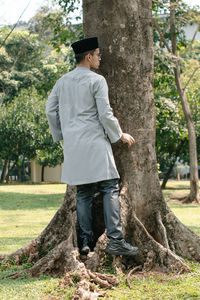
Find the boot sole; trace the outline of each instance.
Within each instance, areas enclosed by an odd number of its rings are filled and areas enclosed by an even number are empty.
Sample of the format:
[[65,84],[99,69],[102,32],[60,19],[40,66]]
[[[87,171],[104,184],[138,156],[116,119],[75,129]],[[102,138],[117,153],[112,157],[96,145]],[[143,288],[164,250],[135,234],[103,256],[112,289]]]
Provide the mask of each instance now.
[[125,252],[121,251],[113,251],[108,249],[108,251],[106,248],[105,252],[112,255],[117,255],[117,256],[121,255],[128,256],[133,256],[137,255],[139,251],[133,251],[135,252],[131,251],[133,252],[123,251]]

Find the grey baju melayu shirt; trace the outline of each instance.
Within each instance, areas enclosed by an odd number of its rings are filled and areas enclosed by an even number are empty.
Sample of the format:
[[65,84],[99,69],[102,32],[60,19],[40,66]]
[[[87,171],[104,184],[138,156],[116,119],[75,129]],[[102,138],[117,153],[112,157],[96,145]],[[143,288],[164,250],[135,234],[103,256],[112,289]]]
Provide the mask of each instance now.
[[61,77],[56,83],[48,99],[46,106],[46,113],[53,138],[55,142],[63,139],[64,155],[64,161],[61,181],[71,185],[85,184],[110,179],[119,178],[114,159],[110,142],[114,143],[120,139],[122,132],[117,119],[113,115],[112,110],[109,103],[107,83],[104,77],[96,73],[85,67],[77,67],[77,68]]

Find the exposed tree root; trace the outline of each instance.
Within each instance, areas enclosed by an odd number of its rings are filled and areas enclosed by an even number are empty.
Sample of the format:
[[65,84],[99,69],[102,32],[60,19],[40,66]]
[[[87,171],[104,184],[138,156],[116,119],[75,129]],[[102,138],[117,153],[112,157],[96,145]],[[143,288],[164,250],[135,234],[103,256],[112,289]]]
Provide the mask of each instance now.
[[110,276],[103,274],[97,273],[93,273],[89,270],[88,269],[88,273],[90,277],[95,283],[100,285],[103,288],[111,289],[114,285],[118,285],[119,283],[119,281],[114,276]]
[[165,225],[167,229],[168,240],[169,240],[173,243],[174,251],[185,258],[190,259],[194,261],[200,262],[200,237],[187,227],[179,221],[172,211],[168,208],[168,213],[165,214]]
[[78,284],[75,294],[71,297],[71,300],[95,300],[99,298],[99,297],[103,297],[106,295],[106,291],[102,291],[94,287],[94,285],[89,282],[85,280],[81,280]]
[[[113,267],[115,263],[116,270],[123,269],[123,271],[128,268],[138,266],[138,264],[143,265],[143,271],[147,272],[153,269],[157,269],[167,271],[176,271],[178,272],[189,271],[189,268],[185,262],[168,248],[166,248],[159,243],[155,241],[135,214],[133,212],[131,223],[134,227],[132,229],[132,238],[140,250],[139,254],[135,257],[131,258],[121,257],[116,258],[113,263]],[[55,276],[60,276],[66,273],[77,269],[80,262],[79,259],[79,254],[74,245],[73,233],[72,231],[68,238],[56,246],[43,257],[41,258],[29,269],[24,270],[9,276],[9,277],[16,278],[26,274],[30,276],[38,276],[42,274],[47,274]],[[105,253],[104,251],[108,242],[105,232],[98,240],[93,252],[88,255],[84,261],[85,267],[90,272],[96,272],[105,260]],[[194,253],[192,246],[189,249],[190,253],[194,255],[196,259],[199,259],[199,254]],[[161,214],[159,217],[160,227],[164,228],[161,218]],[[168,213],[168,230],[170,226],[170,217]],[[163,228],[165,238],[167,239],[167,235]]]
[[189,195],[184,197],[181,199],[179,200],[184,204],[189,203],[193,203],[200,204],[200,200],[198,199],[196,199],[192,198],[190,194]]
[[139,270],[142,270],[142,266],[141,265],[136,267],[132,269],[131,269],[126,278],[127,282],[128,285],[131,290],[132,288],[132,287],[130,283],[130,276],[135,272]]
[[133,213],[132,217],[135,222],[130,222],[135,225],[133,229],[133,239],[136,243],[140,250],[139,254],[137,256],[137,263],[144,265],[143,270],[148,271],[154,268],[157,269],[162,269],[166,271],[173,271],[177,270],[177,272],[181,271],[189,271],[190,269],[183,259],[182,259],[170,250],[164,247],[159,243],[155,241],[151,235],[149,234],[144,226],[134,213]]
[[[97,285],[105,289],[111,289],[119,284],[119,280],[115,276],[98,273],[90,270],[86,268],[85,264],[79,261],[79,254],[77,250],[66,249],[70,241],[65,241],[57,247],[51,251],[43,258],[38,261],[32,268],[17,272],[10,275],[5,276],[4,278],[11,278],[15,279],[20,277],[29,276],[38,276],[42,274],[57,274],[57,275],[61,272],[60,276],[64,271],[64,278],[60,281],[60,285],[63,289],[66,285],[73,286],[74,284],[73,280],[78,281],[77,289],[74,295],[71,299],[96,299],[101,296],[105,296],[106,292],[99,289],[95,286]],[[62,262],[64,267],[63,271],[61,271],[60,263]],[[63,249],[68,250],[64,255]],[[62,260],[59,262],[60,258]]]
[[21,248],[15,252],[9,255],[0,255],[0,262],[3,261],[13,261],[16,263],[14,264],[20,265],[22,261],[23,258],[27,257],[27,262],[37,261],[39,258],[39,253],[37,249],[37,240],[33,240],[23,248]]
[[166,229],[164,225],[163,224],[161,214],[159,210],[156,215],[157,225],[158,223],[158,229],[161,235],[163,243],[163,246],[168,249],[170,249],[168,241]]
[[184,204],[191,203],[200,204],[200,200],[198,199],[196,199],[192,198],[190,194],[189,195],[181,197],[170,197],[170,199],[175,200],[177,200],[183,203]]
[[[73,284],[73,279],[76,279],[78,282],[77,288],[75,293],[72,297],[71,299],[96,299],[100,296],[105,296],[106,292],[99,289],[94,285],[97,284],[102,288],[107,289],[111,289],[119,284],[119,280],[114,276],[93,272],[86,268],[84,264],[79,262],[79,263],[76,270],[75,271],[66,273],[64,277],[61,282],[61,287],[65,287],[67,285],[72,286]],[[96,283],[92,284],[91,282]]]
[[53,249],[46,255],[35,263],[31,268],[20,271],[6,276],[4,278],[10,277],[14,279],[21,277],[23,276],[21,275],[26,275],[32,277],[37,277],[43,274],[46,274],[56,276],[60,276],[64,274],[65,272],[70,271],[74,269],[76,269],[78,263],[78,259],[77,259],[79,255],[78,251],[73,247],[72,240],[72,234],[68,239],[61,243]]
[[190,203],[192,203],[192,199],[191,201],[189,194],[188,196],[184,197],[181,199],[180,200],[183,204]]

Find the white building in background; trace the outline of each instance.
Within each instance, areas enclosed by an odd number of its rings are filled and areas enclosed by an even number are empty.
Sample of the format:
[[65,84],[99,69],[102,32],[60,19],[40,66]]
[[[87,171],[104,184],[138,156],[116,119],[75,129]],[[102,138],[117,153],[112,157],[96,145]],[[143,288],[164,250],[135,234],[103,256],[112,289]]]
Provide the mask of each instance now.
[[[49,182],[61,182],[62,166],[63,165],[57,165],[57,166],[53,168],[47,167],[44,168],[44,181]],[[42,168],[39,164],[36,163],[36,160],[32,160],[31,163],[31,181],[34,182],[41,182],[41,178]]]
[[[197,28],[198,25],[194,23],[193,24],[189,25],[191,24],[186,25],[184,28],[186,40],[192,40],[195,32]],[[199,42],[200,38],[200,32],[198,32],[195,38],[195,40],[198,40]]]

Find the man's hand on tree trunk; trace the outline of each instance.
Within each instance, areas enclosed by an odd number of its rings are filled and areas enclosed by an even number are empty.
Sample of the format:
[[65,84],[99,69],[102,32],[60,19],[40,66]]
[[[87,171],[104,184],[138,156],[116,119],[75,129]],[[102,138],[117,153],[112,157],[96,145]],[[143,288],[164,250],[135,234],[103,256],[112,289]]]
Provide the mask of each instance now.
[[125,133],[122,133],[122,134],[121,138],[120,138],[123,142],[128,144],[128,147],[131,147],[135,142],[134,138],[129,134]]

